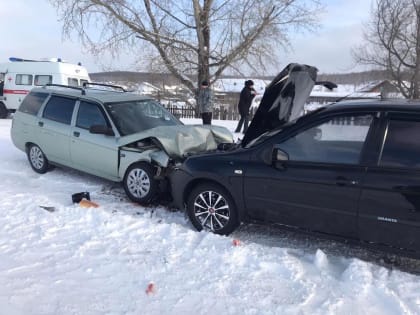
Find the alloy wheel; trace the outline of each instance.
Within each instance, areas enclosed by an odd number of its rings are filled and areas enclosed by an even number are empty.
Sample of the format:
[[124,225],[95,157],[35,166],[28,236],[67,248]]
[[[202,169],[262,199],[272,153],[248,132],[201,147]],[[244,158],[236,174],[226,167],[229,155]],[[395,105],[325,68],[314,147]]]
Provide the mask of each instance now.
[[146,196],[149,192],[151,183],[150,184],[150,179],[147,173],[143,170],[138,168],[133,168],[129,173],[127,177],[127,188],[132,195],[137,198],[142,198]]
[[29,155],[31,163],[33,167],[39,170],[43,168],[45,163],[45,160],[44,155],[41,150],[38,146],[32,146],[30,149]]
[[203,227],[212,231],[222,230],[229,223],[230,217],[230,208],[228,203],[224,196],[217,192],[208,190],[210,191],[204,191],[198,194],[194,201],[194,214],[196,219],[200,222]]

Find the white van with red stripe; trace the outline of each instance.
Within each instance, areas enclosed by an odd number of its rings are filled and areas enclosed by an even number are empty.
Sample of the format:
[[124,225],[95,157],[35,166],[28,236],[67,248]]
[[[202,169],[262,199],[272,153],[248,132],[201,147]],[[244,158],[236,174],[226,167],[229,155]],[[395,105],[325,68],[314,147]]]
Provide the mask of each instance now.
[[79,64],[74,64],[62,62],[60,58],[56,58],[45,60],[30,60],[11,57],[9,62],[4,63],[0,63],[0,118],[6,118],[10,112],[14,112],[19,106],[23,99],[33,87],[40,86],[51,83],[73,86],[82,86],[84,82],[91,82],[87,70]]

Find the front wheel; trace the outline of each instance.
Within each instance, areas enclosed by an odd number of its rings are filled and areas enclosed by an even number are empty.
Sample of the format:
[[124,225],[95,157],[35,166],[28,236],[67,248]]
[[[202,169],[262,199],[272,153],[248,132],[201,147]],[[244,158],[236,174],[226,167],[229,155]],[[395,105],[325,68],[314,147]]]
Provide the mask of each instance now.
[[124,189],[128,197],[133,201],[142,204],[149,204],[157,194],[158,183],[156,179],[154,179],[154,170],[152,166],[148,163],[144,162],[140,162],[132,165],[128,168],[126,172],[124,177],[123,182]]
[[187,211],[190,221],[198,231],[205,229],[218,234],[227,235],[234,231],[239,224],[239,221],[236,207],[231,196],[226,190],[219,186],[214,184],[209,183],[199,185],[190,193],[187,204]]
[[28,159],[31,166],[34,171],[38,173],[43,174],[47,172],[49,168],[49,164],[48,160],[45,155],[42,151],[39,146],[33,144],[29,146],[27,153]]

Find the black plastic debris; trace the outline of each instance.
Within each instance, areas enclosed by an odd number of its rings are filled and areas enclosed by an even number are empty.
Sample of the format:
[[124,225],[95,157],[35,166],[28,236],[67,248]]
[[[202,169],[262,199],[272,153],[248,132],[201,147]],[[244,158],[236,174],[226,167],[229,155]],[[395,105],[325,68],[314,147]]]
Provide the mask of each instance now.
[[89,192],[80,192],[78,193],[72,194],[72,202],[75,203],[80,203],[82,200],[83,199],[89,200],[90,202],[90,196]]

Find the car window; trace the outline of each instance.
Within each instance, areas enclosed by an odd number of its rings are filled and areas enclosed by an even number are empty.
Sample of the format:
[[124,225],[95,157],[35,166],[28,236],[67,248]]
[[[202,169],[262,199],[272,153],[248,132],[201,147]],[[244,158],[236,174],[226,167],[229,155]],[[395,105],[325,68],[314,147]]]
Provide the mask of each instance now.
[[92,103],[83,101],[81,101],[79,107],[76,124],[76,126],[85,129],[89,129],[93,125],[99,125],[108,126],[107,121],[105,118],[103,113],[97,104]]
[[33,115],[37,115],[39,110],[46,98],[47,98],[48,94],[44,93],[36,92],[30,92],[24,99],[21,104],[18,111]]
[[75,104],[75,99],[68,98],[57,96],[52,96],[47,103],[44,110],[43,115],[44,118],[53,120],[62,123],[66,124],[70,124],[71,122],[72,115]]
[[420,121],[395,120],[391,120],[388,125],[384,144],[379,163],[380,166],[420,168]]
[[290,161],[299,161],[325,163],[359,164],[360,156],[367,135],[372,121],[372,115],[364,115],[362,116],[342,116],[331,119],[321,124],[298,133],[294,136],[279,144],[279,147],[287,153]]
[[105,106],[115,125],[121,135],[128,135],[143,131],[160,126],[170,126],[179,125],[183,124],[179,121],[170,113],[157,102],[153,100],[140,100],[138,101],[133,101],[127,102],[106,104]]

